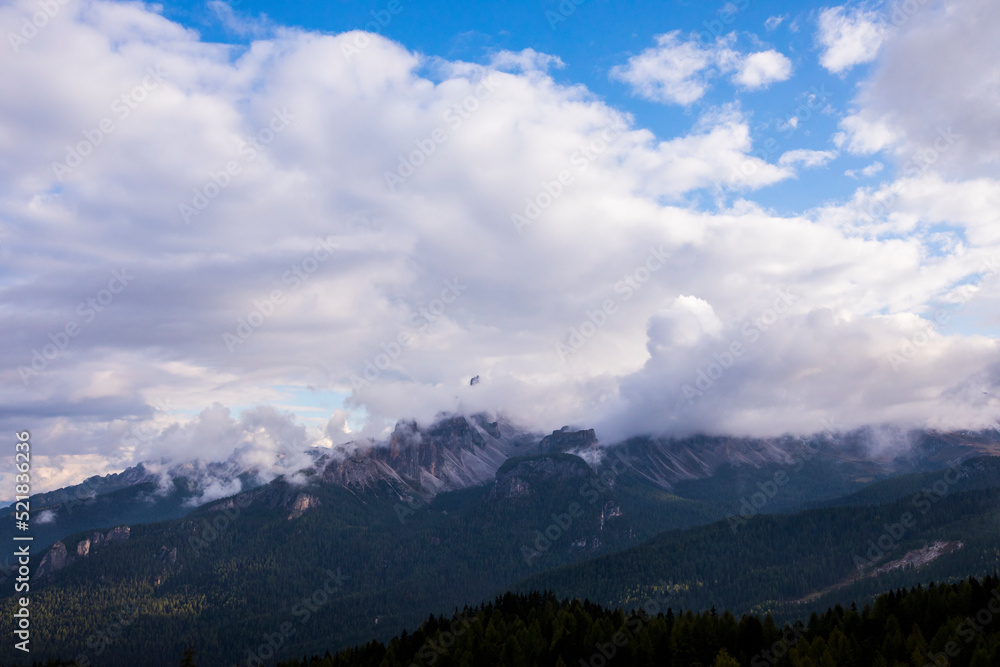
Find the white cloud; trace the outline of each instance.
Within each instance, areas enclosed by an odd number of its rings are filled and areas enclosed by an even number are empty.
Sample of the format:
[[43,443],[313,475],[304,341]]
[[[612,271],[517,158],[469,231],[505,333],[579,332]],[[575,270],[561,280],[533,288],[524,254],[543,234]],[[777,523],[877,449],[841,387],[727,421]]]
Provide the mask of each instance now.
[[839,124],[843,131],[834,136],[834,141],[839,148],[844,148],[855,155],[870,155],[883,150],[892,146],[901,138],[901,134],[896,124],[890,119],[885,117],[876,119],[868,118],[869,113],[846,116]]
[[786,56],[774,50],[770,50],[752,54],[743,59],[739,66],[738,72],[734,76],[734,81],[746,89],[755,90],[768,87],[771,83],[787,80],[791,76],[792,70],[792,63]]
[[703,48],[694,40],[683,40],[680,36],[680,30],[656,36],[657,46],[629,59],[627,66],[617,66],[611,70],[612,77],[631,85],[636,94],[650,100],[685,105],[697,101],[705,94],[708,86],[708,70],[730,50],[721,44],[717,47]]
[[770,16],[765,22],[765,26],[766,30],[771,31],[777,29],[786,17],[784,16],[779,16]]
[[219,0],[209,0],[207,5],[216,15],[225,28],[234,34],[244,37],[249,36],[259,37],[268,33],[273,27],[265,14],[255,19],[244,16],[235,11],[230,3]]
[[896,159],[905,171],[908,164],[932,162],[935,170],[944,171],[957,177],[1000,176],[1000,50],[996,37],[1000,24],[1000,4],[987,0],[931,0],[910,16],[895,20],[899,25],[885,45],[876,69],[870,78],[861,85],[852,115],[842,122],[844,145],[852,152],[868,155],[882,150]]
[[720,38],[705,47],[694,34],[688,39],[683,39],[679,30],[656,37],[657,46],[649,48],[628,60],[627,65],[617,66],[611,70],[612,78],[629,84],[636,95],[657,102],[687,105],[700,100],[708,90],[711,80],[718,75],[732,72],[734,84],[749,90],[765,88],[774,82],[789,79],[792,71],[791,61],[774,49],[745,55],[733,49],[735,33]]
[[845,171],[845,175],[853,179],[861,177],[869,178],[879,173],[883,170],[884,166],[882,162],[877,161],[859,170],[850,169]]
[[[814,309],[805,312],[774,313],[777,297],[769,304],[762,304],[715,336],[684,346],[671,343],[660,327],[649,327],[649,359],[641,370],[622,380],[616,435],[626,434],[630,418],[656,423],[656,429],[674,433],[747,433],[762,436],[784,433],[816,433],[827,419],[850,429],[881,422],[907,427],[916,421],[941,429],[963,428],[963,424],[992,427],[998,400],[982,393],[1000,381],[1000,364],[977,366],[983,358],[998,359],[997,342],[980,337],[964,340],[935,333],[924,320],[904,315],[881,318],[849,318],[832,310]],[[903,345],[916,337],[923,347],[911,357],[904,357]],[[895,371],[885,350],[892,350],[900,360]],[[943,365],[951,365],[954,375],[937,371]],[[849,385],[855,388],[848,396],[838,388]],[[799,293],[791,290],[792,304]]]
[[878,13],[860,7],[849,9],[843,6],[824,9],[820,14],[816,39],[822,50],[820,62],[823,67],[834,73],[841,73],[857,65],[873,61],[876,57],[888,31],[886,23]]
[[493,56],[490,64],[493,68],[504,71],[514,71],[529,72],[533,71],[544,72],[551,68],[560,69],[565,67],[565,63],[557,56],[538,52],[530,48],[526,48],[519,52],[504,50],[499,52]]
[[836,157],[836,152],[805,149],[796,149],[783,153],[777,162],[781,166],[789,166],[800,165],[804,168],[811,168],[823,166]]
[[652,316],[649,323],[650,343],[656,347],[675,348],[689,348],[697,345],[706,337],[716,340],[723,329],[723,324],[716,315],[711,305],[702,299],[689,295],[681,295],[676,298],[670,307]]
[[659,143],[653,153],[630,153],[626,159],[626,164],[651,171],[655,176],[641,181],[647,194],[677,200],[684,194],[702,188],[709,188],[720,184],[737,185],[744,188],[755,189],[776,183],[791,177],[793,173],[782,165],[775,166],[758,157],[752,155],[753,145],[746,120],[741,113],[730,107],[703,115],[694,133]]

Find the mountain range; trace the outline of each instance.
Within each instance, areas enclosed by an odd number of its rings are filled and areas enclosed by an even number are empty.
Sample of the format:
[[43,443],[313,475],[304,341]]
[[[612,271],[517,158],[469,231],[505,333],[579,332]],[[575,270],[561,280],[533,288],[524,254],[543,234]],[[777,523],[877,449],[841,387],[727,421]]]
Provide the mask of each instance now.
[[[775,438],[693,437],[637,437],[618,443],[599,443],[593,430],[566,427],[547,435],[528,432],[498,415],[446,415],[428,426],[401,421],[385,442],[355,442],[335,450],[310,452],[310,465],[269,480],[264,471],[227,462],[144,465],[31,498],[36,549],[32,587],[37,658],[61,657],[103,665],[175,664],[186,646],[196,646],[207,664],[256,664],[386,639],[434,614],[450,613],[506,592],[543,590],[629,609],[652,596],[667,597],[675,608],[764,612],[790,620],[841,601],[868,598],[895,586],[996,572],[1000,541],[996,529],[1000,496],[1000,432],[900,432],[884,429]],[[0,650],[0,663],[13,664],[18,658],[7,645]],[[14,596],[6,592],[0,607],[13,612]]]

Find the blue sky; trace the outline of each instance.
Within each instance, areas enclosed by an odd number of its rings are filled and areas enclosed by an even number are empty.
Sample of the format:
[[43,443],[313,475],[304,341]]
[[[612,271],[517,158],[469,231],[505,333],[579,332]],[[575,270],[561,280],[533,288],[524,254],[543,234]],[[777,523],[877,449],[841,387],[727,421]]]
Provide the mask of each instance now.
[[153,4],[68,0],[47,13],[36,0],[15,0],[0,7],[0,424],[8,430],[30,429],[41,444],[39,477],[49,488],[151,458],[225,458],[237,449],[258,464],[290,450],[384,437],[399,419],[433,420],[441,412],[494,411],[541,433],[569,424],[596,428],[603,442],[641,433],[808,434],[831,422],[847,427],[986,428],[1000,416],[1000,279],[1000,45],[1000,8],[988,0],[818,3],[411,3],[198,2]]
[[[565,66],[551,72],[555,81],[568,86],[581,85],[607,103],[633,115],[637,123],[665,139],[686,133],[698,121],[699,113],[716,105],[735,103],[747,111],[755,144],[776,138],[775,154],[798,148],[827,150],[837,127],[838,114],[816,112],[801,129],[790,133],[778,129],[792,117],[808,113],[803,106],[817,89],[840,114],[846,111],[866,70],[863,66],[836,75],[820,67],[814,27],[823,5],[812,2],[767,3],[750,1],[709,3],[683,2],[645,2],[623,3],[589,0],[580,4],[552,2],[459,3],[398,2],[399,14],[389,13],[387,2],[362,3],[256,2],[245,0],[228,4],[237,13],[253,19],[265,16],[271,24],[334,33],[370,28],[424,55],[484,64],[497,52],[529,49],[558,56]],[[628,86],[611,79],[610,70],[653,45],[655,35],[679,30],[685,36],[695,33],[704,44],[731,34],[744,50],[776,49],[792,59],[795,76],[762,90],[744,91],[723,81],[691,105],[665,105],[635,96]],[[831,198],[848,198],[858,184],[850,178],[831,178],[831,174],[804,173],[793,183],[780,183],[757,198],[784,214],[797,211]],[[200,32],[205,40],[247,44],[253,37],[228,27],[217,9],[203,3],[164,3],[164,14]],[[869,166],[870,161],[845,155],[835,165],[837,172]],[[771,30],[766,25],[769,19],[777,23]]]

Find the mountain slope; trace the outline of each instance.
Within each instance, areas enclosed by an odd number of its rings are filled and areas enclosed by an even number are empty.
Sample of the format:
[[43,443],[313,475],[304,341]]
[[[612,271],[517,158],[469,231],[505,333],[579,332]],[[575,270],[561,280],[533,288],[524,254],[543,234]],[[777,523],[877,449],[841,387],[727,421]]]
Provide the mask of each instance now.
[[[631,539],[630,528],[610,493],[601,487],[593,470],[579,457],[557,454],[507,460],[491,485],[443,493],[409,513],[399,513],[399,495],[389,482],[377,482],[362,492],[317,480],[300,488],[279,481],[203,507],[180,520],[130,527],[128,538],[81,555],[80,543],[93,537],[89,532],[61,541],[68,556],[59,570],[48,566],[34,580],[32,605],[54,612],[38,616],[35,636],[47,638],[38,657],[55,656],[77,649],[129,605],[137,610],[128,632],[102,653],[102,665],[135,664],[140,651],[152,647],[155,655],[169,655],[196,641],[209,665],[235,661],[288,620],[322,630],[319,637],[306,643],[307,632],[288,638],[281,651],[288,656],[330,645],[343,646],[418,624],[429,610],[455,608],[545,567],[583,559]],[[585,484],[593,492],[573,506],[569,502]],[[552,534],[558,532],[550,543],[536,542],[538,532]],[[6,614],[14,600],[6,599],[1,606]],[[334,580],[336,593],[322,591]],[[315,598],[315,610],[302,606]]]
[[[1000,487],[979,488],[983,478],[995,478],[1000,470],[1000,459],[976,459],[956,469],[941,471],[935,476],[945,484],[887,504],[814,509],[791,515],[757,515],[744,519],[740,517],[687,530],[666,532],[634,548],[531,576],[518,584],[514,591],[551,590],[560,596],[587,598],[610,606],[633,606],[650,595],[668,593],[675,606],[697,610],[714,606],[734,613],[770,611],[783,616],[796,616],[822,605],[922,581],[994,573],[1000,566]],[[939,542],[948,546],[921,567],[878,568]]]

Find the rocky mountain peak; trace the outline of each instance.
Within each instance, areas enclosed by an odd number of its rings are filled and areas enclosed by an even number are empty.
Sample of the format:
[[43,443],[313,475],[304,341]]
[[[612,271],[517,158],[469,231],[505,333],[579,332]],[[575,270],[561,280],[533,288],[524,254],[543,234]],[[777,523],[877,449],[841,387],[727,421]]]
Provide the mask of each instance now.
[[586,450],[597,446],[598,440],[594,429],[574,430],[567,426],[563,426],[562,428],[543,438],[540,444],[541,451],[552,452],[568,452],[576,450]]
[[518,429],[501,418],[492,418],[484,413],[470,416],[446,415],[426,428],[413,421],[398,422],[386,445],[377,443],[359,448],[350,456],[325,460],[321,475],[323,481],[364,489],[384,482],[404,495],[412,491],[427,497],[443,491],[456,490],[489,482],[502,464],[512,456],[538,452],[537,438]]
[[493,501],[530,496],[539,492],[543,488],[555,484],[574,483],[582,483],[595,476],[594,472],[584,460],[574,455],[556,453],[509,460],[497,471],[493,487],[488,497]]

